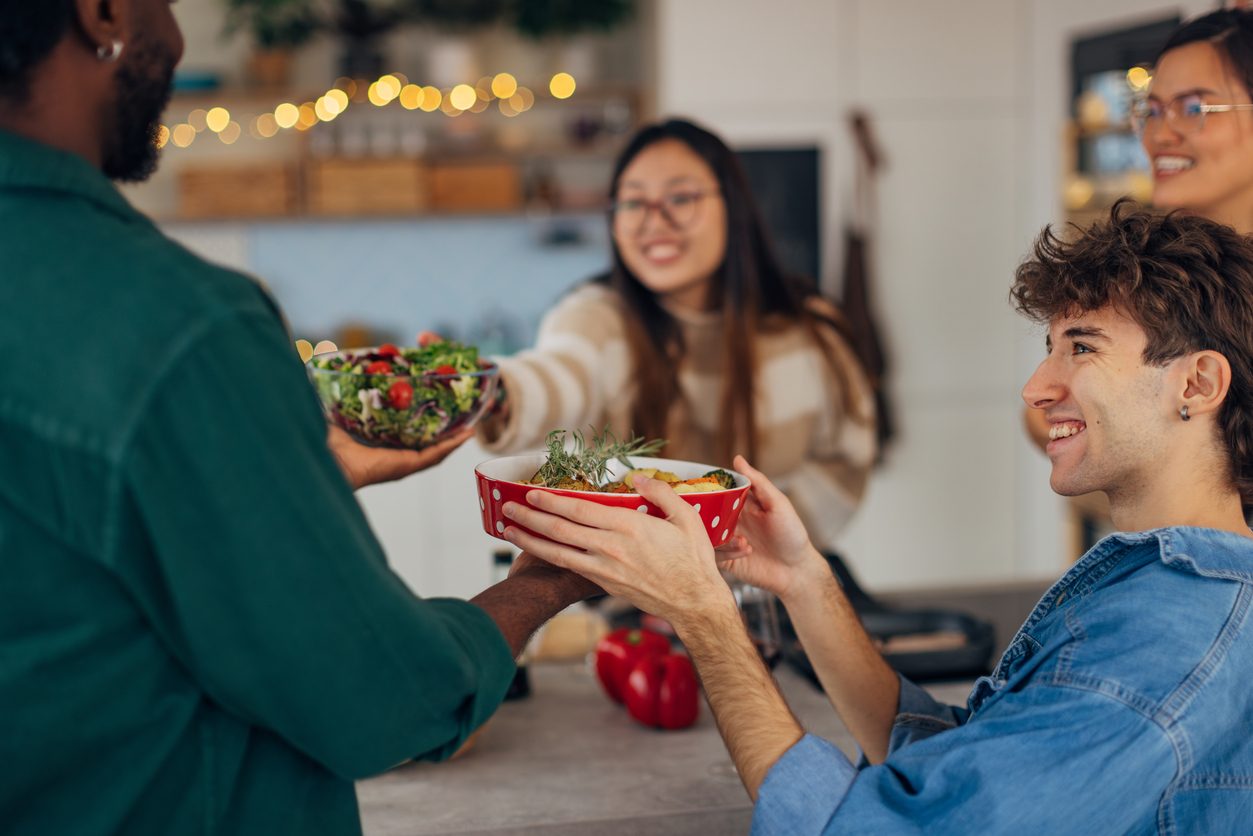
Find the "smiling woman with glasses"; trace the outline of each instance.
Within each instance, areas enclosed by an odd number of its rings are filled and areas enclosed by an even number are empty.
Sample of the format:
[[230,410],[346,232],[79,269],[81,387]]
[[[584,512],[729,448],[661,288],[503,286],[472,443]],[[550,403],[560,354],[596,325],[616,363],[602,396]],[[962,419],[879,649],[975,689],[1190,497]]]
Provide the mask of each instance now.
[[1184,23],[1168,40],[1158,58],[1148,95],[1133,107],[1133,119],[1152,165],[1154,180],[1154,205],[1169,209],[1181,209],[1228,224],[1246,234],[1253,233],[1253,15],[1253,11],[1232,9],[1213,12]]
[[687,121],[673,120],[642,128],[619,156],[608,191],[607,214],[613,246],[611,270],[569,293],[544,319],[535,349],[501,361],[501,376],[507,396],[503,410],[480,426],[480,438],[490,450],[503,452],[538,447],[549,430],[608,426],[616,433],[668,439],[665,456],[725,466],[740,452],[787,489],[818,542],[828,546],[859,504],[876,451],[873,403],[866,375],[843,337],[839,312],[819,295],[814,279],[790,274],[778,262],[737,156],[719,137]]

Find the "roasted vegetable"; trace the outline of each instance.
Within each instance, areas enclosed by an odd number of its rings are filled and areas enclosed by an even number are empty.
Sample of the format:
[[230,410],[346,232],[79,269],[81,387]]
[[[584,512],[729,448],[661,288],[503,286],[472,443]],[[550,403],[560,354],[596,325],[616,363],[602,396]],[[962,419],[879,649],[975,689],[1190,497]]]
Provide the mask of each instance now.
[[725,489],[730,489],[735,487],[734,475],[723,469],[717,469],[703,475],[705,477],[712,477]]

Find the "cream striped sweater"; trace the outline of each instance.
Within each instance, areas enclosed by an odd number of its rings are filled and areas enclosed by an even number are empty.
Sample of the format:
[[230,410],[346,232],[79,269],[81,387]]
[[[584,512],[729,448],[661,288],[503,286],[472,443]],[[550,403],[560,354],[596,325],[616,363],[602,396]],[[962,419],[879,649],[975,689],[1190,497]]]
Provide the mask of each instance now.
[[[870,389],[848,346],[831,330],[826,333],[859,395],[854,410],[861,420],[853,420],[841,400],[838,382],[817,346],[801,326],[787,325],[758,338],[758,461],[751,463],[769,476],[792,500],[817,546],[829,548],[861,500],[876,450]],[[484,426],[479,437],[489,451],[502,453],[541,448],[549,430],[609,426],[619,437],[630,435],[631,406],[635,393],[624,319],[615,292],[599,285],[589,285],[576,289],[557,304],[542,321],[535,347],[499,361],[511,408],[505,426]],[[700,314],[672,311],[681,328],[688,354],[678,372],[684,407],[673,414],[665,456],[729,467],[731,463],[715,461],[715,441],[720,423],[722,317],[719,313]]]

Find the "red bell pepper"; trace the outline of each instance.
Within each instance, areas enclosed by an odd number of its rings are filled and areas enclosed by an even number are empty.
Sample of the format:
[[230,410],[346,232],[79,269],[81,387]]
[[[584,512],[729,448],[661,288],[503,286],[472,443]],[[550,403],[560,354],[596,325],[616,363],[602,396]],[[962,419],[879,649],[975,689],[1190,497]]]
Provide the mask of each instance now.
[[645,656],[664,655],[670,653],[670,642],[665,636],[645,629],[631,628],[620,628],[603,637],[598,643],[596,649],[596,674],[607,695],[616,702],[623,703],[626,683],[635,663]]
[[629,675],[625,692],[626,707],[631,716],[645,725],[671,730],[685,728],[695,723],[699,712],[699,686],[692,663],[686,655],[676,653],[663,656],[648,656],[639,660]]

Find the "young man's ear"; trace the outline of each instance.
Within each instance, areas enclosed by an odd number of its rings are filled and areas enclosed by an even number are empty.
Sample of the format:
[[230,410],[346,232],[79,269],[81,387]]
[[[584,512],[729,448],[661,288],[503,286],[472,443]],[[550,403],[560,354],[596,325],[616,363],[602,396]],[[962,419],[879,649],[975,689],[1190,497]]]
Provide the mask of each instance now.
[[1188,355],[1180,360],[1185,363],[1185,385],[1180,406],[1187,405],[1189,417],[1217,411],[1225,400],[1231,383],[1231,369],[1228,359],[1217,351],[1205,350]]

